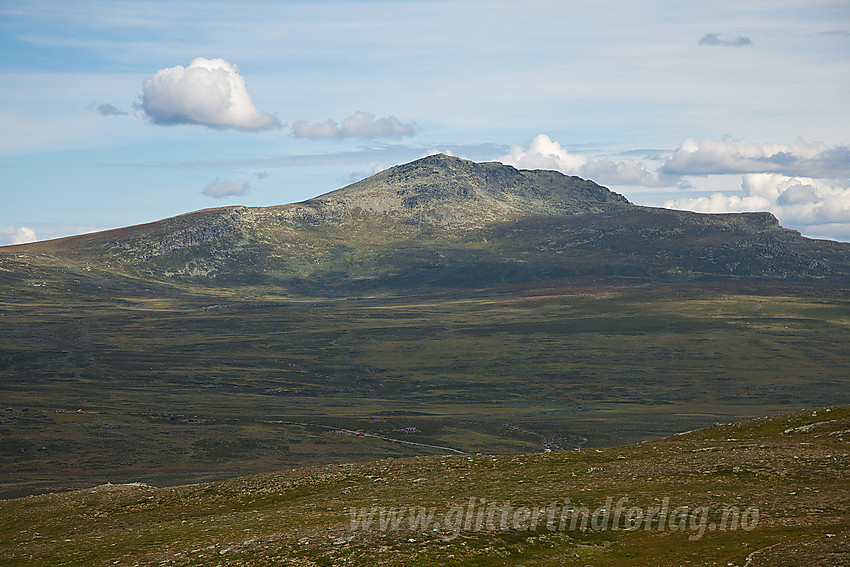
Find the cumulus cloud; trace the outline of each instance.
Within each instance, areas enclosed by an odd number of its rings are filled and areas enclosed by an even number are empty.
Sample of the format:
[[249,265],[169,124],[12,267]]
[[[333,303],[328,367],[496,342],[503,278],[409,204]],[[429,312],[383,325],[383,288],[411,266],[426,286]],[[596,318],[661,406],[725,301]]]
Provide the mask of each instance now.
[[257,131],[280,127],[278,119],[256,108],[246,86],[245,81],[236,66],[221,58],[209,60],[198,56],[187,67],[179,66],[163,69],[144,81],[140,107],[155,124],[169,125],[178,124],[198,124],[213,128],[234,129],[246,131]]
[[200,193],[215,198],[223,198],[231,196],[239,196],[247,194],[250,188],[249,182],[243,179],[235,180],[223,180],[215,179],[206,186]]
[[[664,207],[715,213],[730,212],[771,211],[786,226],[797,228],[810,235],[850,239],[850,148],[846,146],[831,146],[818,142],[810,143],[801,138],[790,144],[752,142],[732,139],[685,139],[673,153],[646,155],[642,160],[607,157],[594,158],[570,152],[544,134],[539,134],[527,147],[512,145],[508,154],[496,159],[504,163],[527,169],[552,169],[610,185],[656,187],[651,192],[656,195],[667,193],[654,202],[664,202]],[[708,196],[682,197],[680,191],[684,187],[710,186],[715,192]],[[738,184],[741,189],[730,191],[716,191],[718,186],[733,187]]]
[[661,169],[664,173],[676,175],[705,175],[739,173],[773,172],[814,177],[837,177],[850,174],[850,147],[844,146],[831,147],[821,143],[810,143],[800,138],[793,144],[777,144],[742,141],[729,138],[722,140],[703,139],[699,141],[689,138],[683,142]]
[[11,240],[13,244],[21,244],[33,242],[37,241],[37,236],[36,232],[32,229],[26,226],[22,226],[15,231],[11,236]]
[[107,103],[105,104],[99,104],[96,109],[98,113],[104,116],[114,116],[127,115],[127,112],[122,111],[112,104]]
[[369,138],[411,136],[414,132],[414,128],[410,125],[402,123],[395,117],[391,115],[376,120],[375,114],[359,111],[344,119],[341,124],[331,119],[318,123],[311,123],[302,120],[294,122],[292,127],[294,136],[298,138],[328,139],[355,138]]
[[[767,143],[738,140],[728,137],[722,140],[689,138],[683,141],[673,153],[665,158],[660,155],[651,156],[644,161],[611,157],[592,158],[581,154],[571,153],[544,134],[538,134],[526,148],[514,143],[507,154],[496,159],[503,163],[526,169],[550,169],[593,179],[598,182],[616,185],[643,185],[647,186],[674,185],[685,176],[702,176],[759,173],[779,173],[788,176],[819,178],[840,178],[850,176],[850,146],[829,146],[820,142],[808,142],[799,137],[793,144]],[[647,161],[657,163],[651,167],[647,167]]]
[[575,175],[592,179],[600,183],[627,185],[642,185],[655,186],[662,182],[658,172],[649,170],[640,162],[632,159],[594,158],[568,152],[559,142],[553,140],[544,134],[538,134],[526,148],[513,143],[508,154],[497,158],[498,162],[524,169],[542,169],[555,170],[570,175]]
[[783,225],[796,228],[805,234],[845,239],[850,235],[850,148],[809,142],[799,139],[794,144],[774,144],[743,141],[728,138],[721,141],[706,139],[699,141],[692,139],[685,140],[661,169],[667,175],[699,177],[741,175],[740,190],[735,192],[715,192],[709,196],[670,199],[664,203],[666,207],[713,213],[727,212],[770,211],[777,216]]
[[6,227],[0,228],[0,237],[2,237],[3,244],[22,244],[34,242],[38,240],[36,232],[33,229],[26,226],[19,227]]
[[538,134],[525,149],[517,144],[512,144],[509,153],[497,159],[497,161],[520,168],[529,169],[544,169],[555,170],[567,173],[574,173],[587,163],[587,158],[581,155],[571,154],[556,141],[551,140],[546,134]]
[[722,37],[718,34],[714,33],[709,33],[701,38],[698,43],[701,46],[713,46],[736,47],[742,47],[752,45],[753,43],[749,38],[742,36],[731,38]]
[[714,213],[728,212],[773,211],[783,224],[802,226],[833,224],[850,226],[850,183],[841,184],[821,179],[790,176],[776,173],[756,173],[743,175],[740,194],[727,194],[718,192],[706,197],[673,199],[666,202],[664,207]]

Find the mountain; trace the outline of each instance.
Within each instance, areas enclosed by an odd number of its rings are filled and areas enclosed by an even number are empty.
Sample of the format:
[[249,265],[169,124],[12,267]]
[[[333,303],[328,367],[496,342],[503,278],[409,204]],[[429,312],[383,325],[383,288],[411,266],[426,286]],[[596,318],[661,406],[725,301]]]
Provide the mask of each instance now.
[[846,369],[850,366],[850,244],[810,240],[782,227],[769,213],[709,215],[636,206],[594,182],[545,171],[528,171],[437,155],[392,168],[349,186],[300,203],[264,208],[230,207],[205,210],[143,225],[45,242],[0,248],[0,410],[0,457],[0,499],[119,482],[174,485],[292,467],[424,455],[553,452],[640,442],[686,430],[800,408],[850,403]]
[[301,203],[267,208],[228,207],[201,211],[145,225],[6,249],[2,255],[30,253],[64,261],[94,264],[123,274],[215,284],[272,284],[306,293],[315,288],[321,293],[374,288],[419,289],[424,286],[472,288],[564,278],[593,277],[683,281],[744,279],[761,280],[842,280],[850,275],[850,244],[810,240],[782,227],[770,213],[703,214],[635,206],[619,195],[590,181],[550,171],[522,171],[497,163],[475,163],[439,154],[389,169],[357,183]]
[[321,207],[336,206],[344,211],[357,210],[398,217],[402,222],[456,229],[473,229],[529,214],[553,215],[598,212],[615,205],[630,205],[626,199],[593,182],[551,171],[522,171],[497,163],[480,164],[438,154],[401,166],[391,168],[362,181],[311,200],[304,204]]

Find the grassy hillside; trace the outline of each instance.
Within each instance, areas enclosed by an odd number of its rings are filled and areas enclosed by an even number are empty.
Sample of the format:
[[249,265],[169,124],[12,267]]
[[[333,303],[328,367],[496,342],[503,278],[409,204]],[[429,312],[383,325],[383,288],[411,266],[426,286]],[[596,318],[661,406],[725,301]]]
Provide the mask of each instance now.
[[77,492],[44,495],[0,502],[0,565],[140,565],[208,566],[329,565],[629,566],[634,565],[834,566],[850,564],[850,450],[850,406],[810,410],[705,429],[636,445],[510,456],[448,455],[302,468],[205,484],[160,488],[144,485],[105,485]]

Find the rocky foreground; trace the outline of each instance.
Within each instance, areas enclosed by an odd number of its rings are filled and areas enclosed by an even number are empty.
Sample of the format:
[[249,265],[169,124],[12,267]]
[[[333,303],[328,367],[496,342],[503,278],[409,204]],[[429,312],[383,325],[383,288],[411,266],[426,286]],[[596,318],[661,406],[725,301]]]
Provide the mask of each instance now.
[[0,565],[307,565],[608,565],[839,566],[850,562],[850,405],[813,410],[719,426],[631,446],[507,456],[487,455],[434,456],[296,469],[205,484],[160,488],[140,484],[104,485],[81,491],[37,496],[0,502]]

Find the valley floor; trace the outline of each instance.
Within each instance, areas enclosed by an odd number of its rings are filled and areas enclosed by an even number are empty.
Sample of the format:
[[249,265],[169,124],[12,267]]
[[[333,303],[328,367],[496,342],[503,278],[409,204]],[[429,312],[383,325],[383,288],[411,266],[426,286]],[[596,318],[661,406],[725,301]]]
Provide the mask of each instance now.
[[627,284],[563,283],[428,296],[380,294],[343,298],[305,298],[262,287],[214,288],[132,282],[99,295],[101,281],[81,279],[60,290],[35,286],[0,290],[0,406],[0,471],[0,497],[12,497],[113,483],[140,481],[160,486],[205,481],[305,465],[368,461],[381,458],[462,453],[512,454],[607,446],[651,440],[682,431],[805,407],[850,402],[846,370],[850,365],[850,304],[846,290],[832,286],[780,284]]

